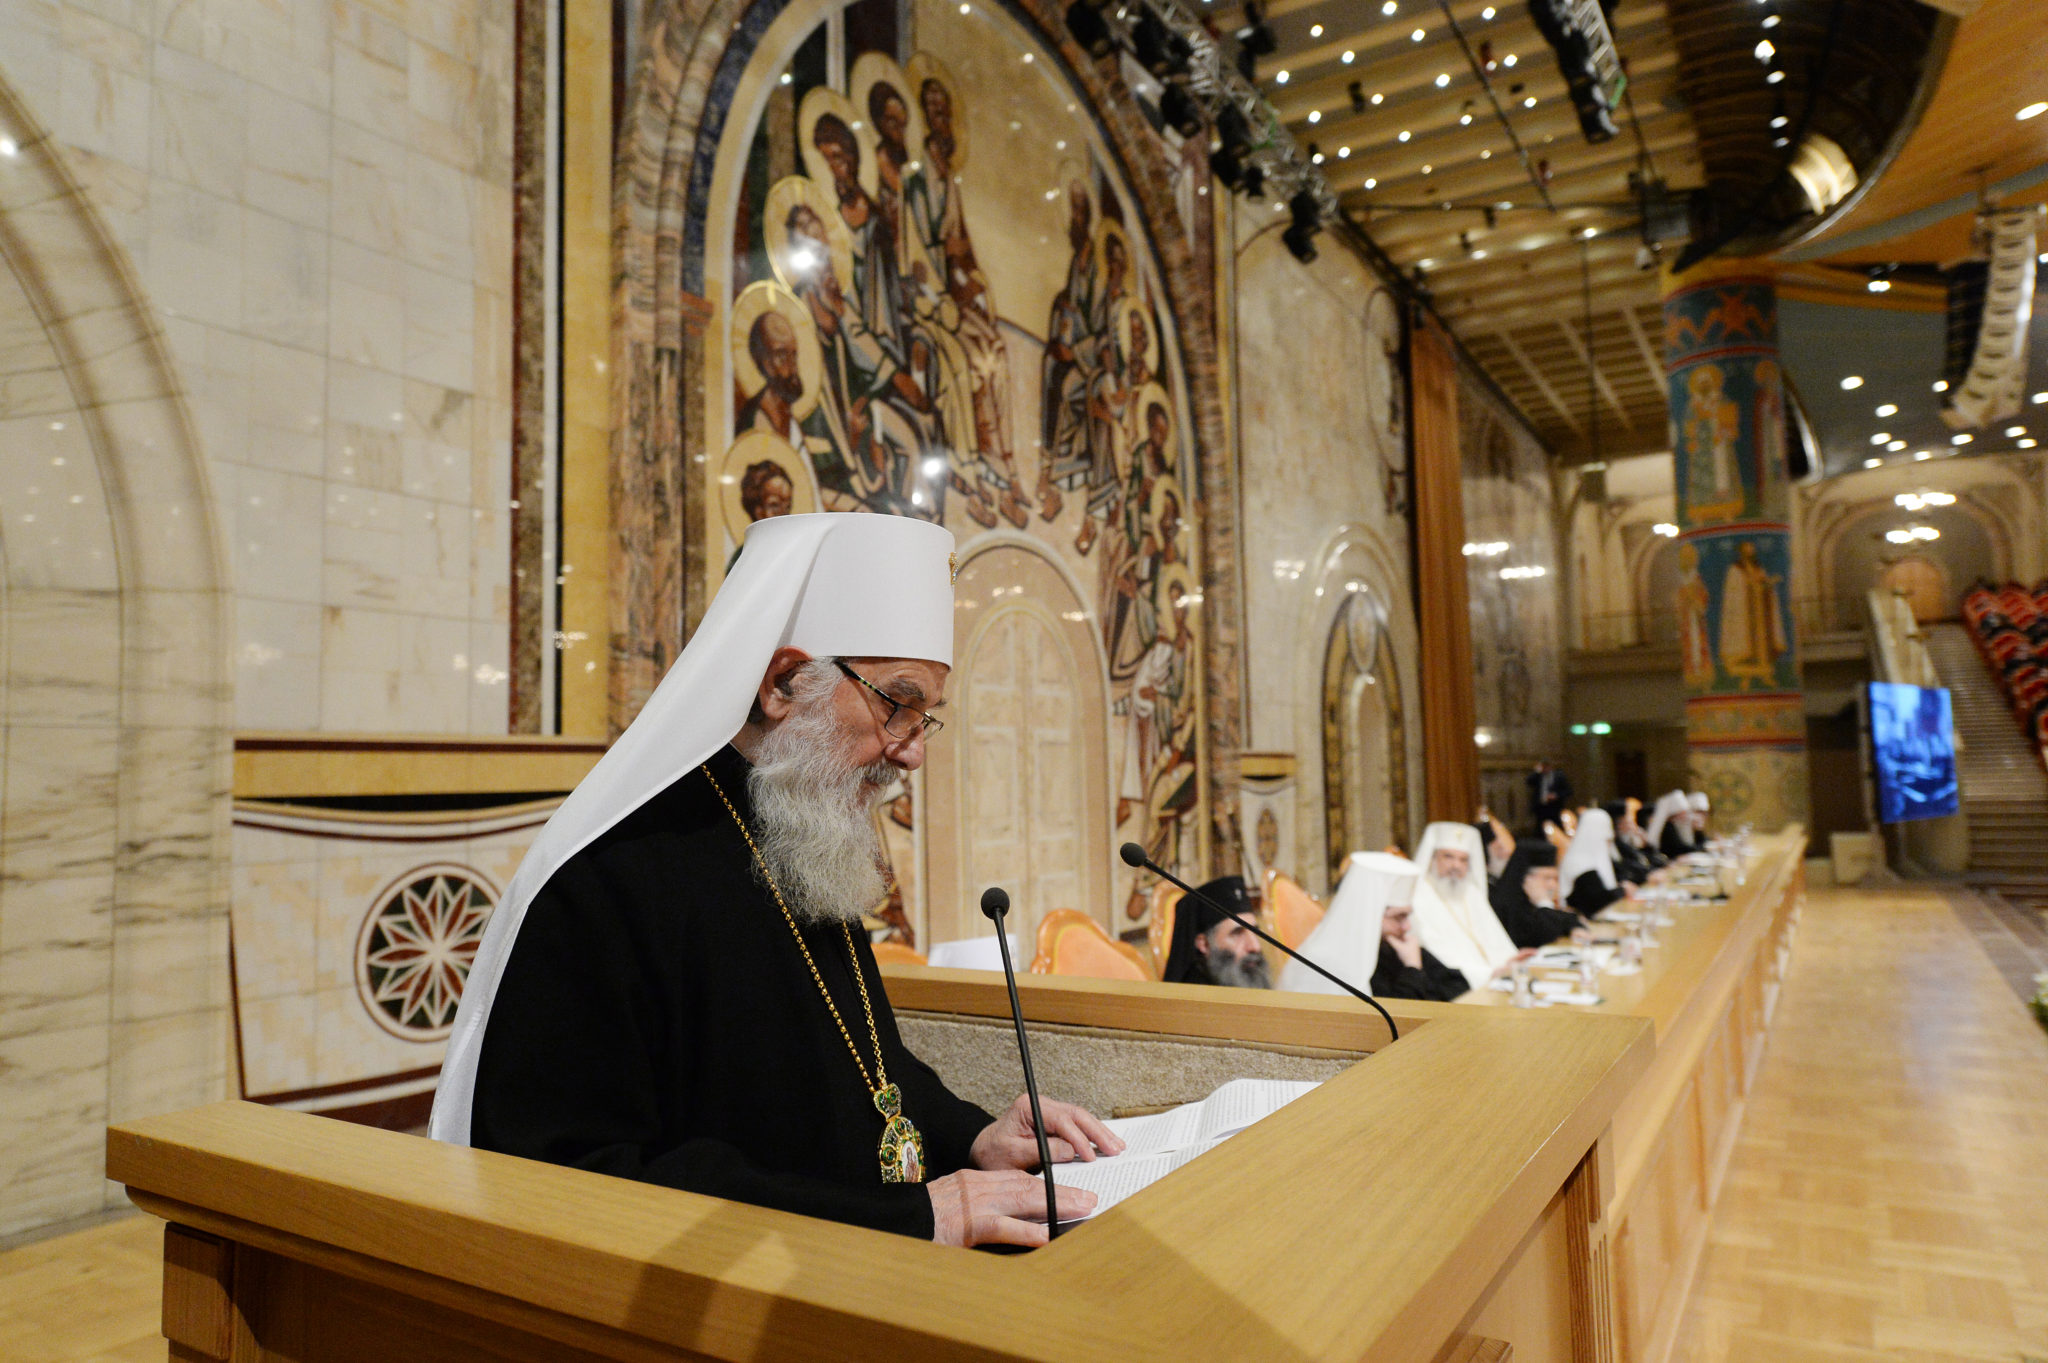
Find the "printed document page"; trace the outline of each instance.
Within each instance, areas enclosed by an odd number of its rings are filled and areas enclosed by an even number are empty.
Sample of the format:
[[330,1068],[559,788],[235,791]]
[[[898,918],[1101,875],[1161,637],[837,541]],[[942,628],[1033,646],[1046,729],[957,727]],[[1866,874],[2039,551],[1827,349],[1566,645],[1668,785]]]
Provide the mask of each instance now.
[[1318,1086],[1317,1082],[1247,1079],[1230,1080],[1205,1099],[1156,1114],[1108,1120],[1105,1124],[1127,1143],[1124,1153],[1090,1162],[1070,1162],[1055,1166],[1054,1179],[1060,1185],[1089,1189],[1098,1195],[1096,1214],[1169,1173]]

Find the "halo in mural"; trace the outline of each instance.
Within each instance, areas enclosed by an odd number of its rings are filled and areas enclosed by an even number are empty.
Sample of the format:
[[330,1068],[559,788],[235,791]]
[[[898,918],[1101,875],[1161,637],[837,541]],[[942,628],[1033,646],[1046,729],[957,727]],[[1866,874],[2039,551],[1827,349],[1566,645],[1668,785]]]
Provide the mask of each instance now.
[[[1126,366],[1142,352],[1146,374],[1158,375],[1161,350],[1161,340],[1157,323],[1149,308],[1139,298],[1127,296],[1118,301],[1113,311],[1114,325],[1113,337],[1117,351]],[[1142,351],[1137,350],[1142,342]]]
[[849,293],[853,287],[853,245],[850,233],[825,189],[804,176],[791,176],[777,182],[768,192],[763,229],[770,264],[778,280],[790,290],[799,291],[814,279],[824,262],[819,256],[821,249],[829,256],[841,293]]
[[743,543],[746,531],[753,522],[779,515],[808,513],[818,509],[818,494],[814,475],[806,454],[770,432],[756,431],[741,436],[727,451],[718,474],[719,501],[725,526],[734,540]]
[[[1134,284],[1134,270],[1129,237],[1121,223],[1105,214],[1097,219],[1094,229],[1094,251],[1095,269],[1105,272],[1099,288],[1129,291]],[[1118,249],[1120,277],[1113,281],[1107,277],[1108,259],[1108,245],[1113,239]]]
[[922,158],[927,143],[936,128],[950,133],[952,146],[948,162],[949,173],[957,176],[967,169],[970,148],[968,124],[958,82],[940,58],[920,50],[912,56],[905,72],[922,134],[911,151]]
[[499,893],[474,869],[441,863],[419,867],[398,878],[374,899],[358,933],[354,966],[359,997],[377,1025],[401,1039],[423,1043],[444,1040],[450,1031],[468,974]]
[[894,59],[883,53],[869,52],[856,57],[848,77],[849,100],[873,135],[873,143],[878,150],[895,141],[906,161],[904,172],[914,172],[922,152],[924,121],[907,74]]
[[[746,409],[760,402],[768,387],[757,351],[774,363],[794,350],[796,394],[783,393],[792,423],[801,423],[816,408],[822,389],[823,355],[808,309],[790,290],[772,281],[759,281],[743,290],[733,305],[730,338],[735,379],[742,411],[736,426],[744,433],[751,423]],[[780,324],[762,320],[772,313],[780,319]]]
[[842,201],[853,196],[839,188],[842,174],[867,195],[869,209],[878,188],[875,130],[849,97],[823,85],[805,93],[798,114],[799,148],[808,177],[825,191],[828,198]]

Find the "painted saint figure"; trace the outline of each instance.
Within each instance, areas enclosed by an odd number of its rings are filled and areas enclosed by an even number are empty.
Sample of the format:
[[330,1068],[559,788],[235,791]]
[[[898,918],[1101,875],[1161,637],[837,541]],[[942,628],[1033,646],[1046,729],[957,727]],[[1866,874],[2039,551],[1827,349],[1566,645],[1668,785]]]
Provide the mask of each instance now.
[[1722,581],[1719,648],[1722,669],[1746,690],[1756,685],[1770,686],[1775,682],[1778,660],[1791,651],[1778,591],[1783,577],[1769,573],[1760,561],[1753,541],[1743,540]]
[[1713,649],[1709,634],[1708,618],[1710,601],[1709,591],[1699,572],[1697,547],[1690,542],[1679,545],[1678,558],[1680,573],[1676,604],[1683,677],[1689,687],[1699,691],[1711,687],[1715,675]]
[[1741,513],[1745,493],[1737,463],[1737,447],[1741,434],[1741,410],[1725,393],[1725,377],[1719,365],[1702,363],[1687,378],[1689,396],[1683,437],[1687,458],[1687,494],[1691,518],[1725,518]]

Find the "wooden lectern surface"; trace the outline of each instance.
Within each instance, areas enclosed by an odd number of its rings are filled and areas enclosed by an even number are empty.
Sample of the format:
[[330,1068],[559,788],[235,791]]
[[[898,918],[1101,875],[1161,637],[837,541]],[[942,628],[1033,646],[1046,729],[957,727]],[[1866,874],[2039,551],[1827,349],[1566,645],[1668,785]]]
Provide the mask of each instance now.
[[[1364,1359],[1427,1363],[1445,1350],[1559,1199],[1584,1182],[1612,1113],[1651,1061],[1650,1029],[1638,1019],[1395,1003],[1403,1038],[1390,1046],[1380,1017],[1351,999],[1039,977],[1019,981],[1027,1016],[1036,1021],[1190,1038],[1376,1053],[1188,1166],[1028,1256],[991,1256],[255,1105],[226,1103],[111,1129],[107,1169],[145,1209],[308,1277],[316,1272],[491,1329],[608,1359]],[[886,974],[898,1009],[979,1018],[1007,1014],[1003,983],[982,973],[893,966]],[[547,1357],[501,1342],[461,1358]],[[178,1357],[274,1358],[261,1350],[214,1355],[188,1351]],[[308,1347],[294,1358],[356,1356]]]

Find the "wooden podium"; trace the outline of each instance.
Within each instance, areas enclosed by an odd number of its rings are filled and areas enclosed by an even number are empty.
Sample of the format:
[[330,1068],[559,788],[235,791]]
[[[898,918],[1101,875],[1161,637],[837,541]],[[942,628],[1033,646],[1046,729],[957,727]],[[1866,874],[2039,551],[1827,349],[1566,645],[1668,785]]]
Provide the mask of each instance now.
[[[1332,1360],[1567,1359],[1606,1363],[1615,1358],[1606,1213],[1614,1194],[1609,1122],[1652,1061],[1651,1025],[1640,1018],[1389,1002],[1403,1034],[1391,1045],[1380,1016],[1350,999],[1042,977],[1019,982],[1045,1091],[1110,1108],[1198,1098],[1231,1073],[1335,1075],[1319,1089],[1039,1251],[1014,1257],[977,1253],[271,1108],[228,1102],[111,1129],[107,1168],[141,1207],[167,1220],[164,1325],[175,1359],[480,1363],[484,1360]],[[908,1041],[963,1092],[1000,1091],[1016,1061],[1000,975],[892,966],[887,980]]]

